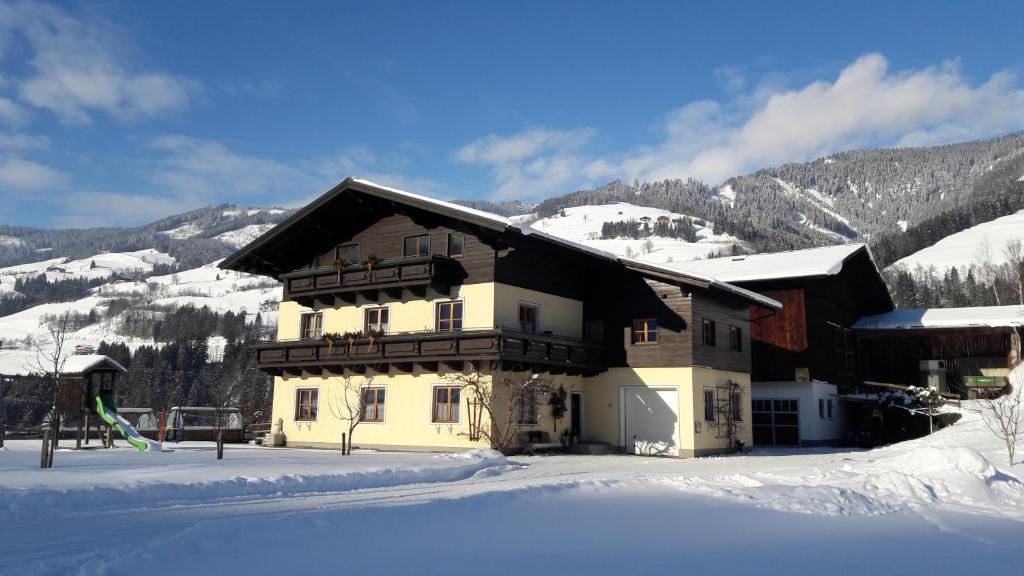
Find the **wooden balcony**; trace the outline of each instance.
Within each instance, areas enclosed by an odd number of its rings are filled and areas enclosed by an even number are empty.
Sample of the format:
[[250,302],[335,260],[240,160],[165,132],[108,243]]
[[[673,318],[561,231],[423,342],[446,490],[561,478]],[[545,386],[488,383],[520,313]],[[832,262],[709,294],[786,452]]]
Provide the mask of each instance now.
[[503,370],[592,375],[605,369],[601,345],[561,337],[526,333],[504,329],[479,329],[446,333],[428,332],[385,335],[372,342],[367,338],[340,342],[305,340],[267,342],[256,345],[258,363],[262,370],[273,375],[291,374],[340,375],[390,373],[431,373]]
[[402,297],[403,290],[407,290],[416,297],[424,297],[428,287],[444,295],[450,294],[451,287],[461,281],[459,264],[452,259],[437,255],[388,259],[379,261],[372,268],[365,265],[351,265],[339,270],[332,266],[300,270],[281,275],[284,286],[284,300],[290,300],[311,308],[316,304],[331,306],[354,303],[358,294],[372,300],[379,300],[381,293],[396,298]]

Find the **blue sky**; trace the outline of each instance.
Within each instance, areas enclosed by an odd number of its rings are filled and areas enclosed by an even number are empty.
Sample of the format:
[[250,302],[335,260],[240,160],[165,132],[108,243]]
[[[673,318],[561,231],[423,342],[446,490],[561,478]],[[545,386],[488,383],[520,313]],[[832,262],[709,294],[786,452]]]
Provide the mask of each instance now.
[[1018,2],[579,2],[102,2],[1,2],[0,11],[0,223],[35,226],[135,225],[177,211],[223,202],[262,205],[298,205],[347,176],[358,175],[442,198],[537,199],[616,179],[695,177],[716,185],[730,176],[787,161],[799,161],[854,147],[945,143],[997,135],[1024,128],[1020,33],[1024,7]]

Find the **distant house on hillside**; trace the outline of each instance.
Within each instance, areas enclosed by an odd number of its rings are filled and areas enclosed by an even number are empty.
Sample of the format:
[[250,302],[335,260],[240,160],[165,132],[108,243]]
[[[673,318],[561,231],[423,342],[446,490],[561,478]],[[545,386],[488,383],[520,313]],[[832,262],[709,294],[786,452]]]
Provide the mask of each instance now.
[[657,218],[657,222],[660,224],[668,224],[671,220],[669,216],[665,215],[662,215]]

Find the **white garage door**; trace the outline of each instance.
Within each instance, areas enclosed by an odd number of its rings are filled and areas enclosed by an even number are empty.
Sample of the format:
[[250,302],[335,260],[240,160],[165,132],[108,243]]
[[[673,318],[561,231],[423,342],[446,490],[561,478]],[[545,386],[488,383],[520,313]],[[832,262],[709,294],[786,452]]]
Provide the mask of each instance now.
[[622,386],[621,391],[623,409],[621,415],[623,420],[621,428],[624,432],[624,442],[627,452],[646,455],[662,455],[679,456],[679,446],[678,389],[673,387]]

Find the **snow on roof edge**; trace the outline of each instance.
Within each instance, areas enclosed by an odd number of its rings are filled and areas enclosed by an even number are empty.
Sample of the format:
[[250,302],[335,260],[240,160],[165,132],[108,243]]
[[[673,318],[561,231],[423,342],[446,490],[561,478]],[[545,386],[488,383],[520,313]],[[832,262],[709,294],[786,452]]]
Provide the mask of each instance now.
[[1024,305],[971,307],[951,308],[907,308],[894,310],[887,313],[862,317],[850,328],[856,330],[885,330],[986,327],[1015,327],[1024,326]]

